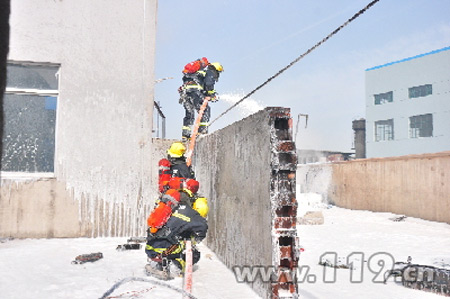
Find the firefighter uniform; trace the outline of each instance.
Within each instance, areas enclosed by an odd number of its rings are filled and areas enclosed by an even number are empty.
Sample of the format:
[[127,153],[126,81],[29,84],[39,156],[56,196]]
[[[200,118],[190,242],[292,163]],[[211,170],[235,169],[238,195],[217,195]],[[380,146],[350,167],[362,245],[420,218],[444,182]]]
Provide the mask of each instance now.
[[[185,110],[185,116],[183,119],[182,135],[184,139],[190,138],[191,134],[192,126],[195,120],[195,111],[199,112],[200,109],[206,96],[210,97],[210,101],[217,101],[216,92],[214,89],[214,84],[219,80],[219,73],[223,71],[223,67],[218,63],[211,63],[204,68],[192,74],[184,74],[183,79],[183,85],[179,88],[180,96],[180,103],[182,103]],[[208,127],[210,118],[210,106],[208,105],[205,109],[202,117],[200,121],[198,132],[205,135],[208,131]]]
[[[172,214],[165,225],[154,234],[149,233],[145,250],[148,257],[154,261],[160,261],[162,264],[163,258],[173,263],[179,268],[184,270],[185,260],[185,256],[183,252],[184,248],[184,240],[192,239],[196,242],[199,242],[205,238],[208,227],[206,219],[202,217],[199,213],[191,208],[190,205],[181,201],[177,208]],[[193,251],[193,263],[195,264],[200,258],[200,253],[194,246]]]

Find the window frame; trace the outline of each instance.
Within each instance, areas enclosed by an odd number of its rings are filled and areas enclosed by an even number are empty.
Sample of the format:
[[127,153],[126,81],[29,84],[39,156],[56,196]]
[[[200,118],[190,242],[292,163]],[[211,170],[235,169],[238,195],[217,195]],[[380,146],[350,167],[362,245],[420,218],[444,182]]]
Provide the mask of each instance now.
[[[374,142],[393,141],[394,139],[394,120],[392,117],[391,119],[379,120],[374,122]],[[380,134],[379,135],[378,125],[383,125],[383,130],[382,134]],[[389,127],[390,127],[390,131],[385,129]],[[382,135],[383,139],[381,136]]]
[[46,97],[55,97],[57,105],[55,111],[55,132],[54,141],[55,139],[53,162],[53,172],[37,172],[15,171],[4,171],[0,169],[0,174],[2,178],[13,179],[19,179],[40,178],[54,178],[55,176],[56,154],[57,156],[56,146],[56,142],[58,117],[59,87],[60,83],[59,80],[59,76],[61,68],[61,64],[46,62],[18,61],[16,60],[7,60],[7,66],[11,65],[30,66],[54,67],[58,68],[54,75],[57,76],[57,84],[58,86],[56,90],[52,89],[21,88],[14,87],[10,87],[6,86],[4,93],[6,95],[24,95]]
[[[411,139],[428,138],[433,137],[433,114],[431,113],[425,113],[427,114],[414,115],[409,117],[409,138]],[[425,136],[421,136],[421,132],[428,132],[426,131],[430,131],[430,135]],[[413,119],[418,120],[414,122],[419,126],[412,128],[414,127],[411,127]],[[430,121],[428,126],[427,128],[422,125],[427,124],[426,119],[428,116]]]
[[[374,99],[374,105],[383,105],[388,103],[392,103],[393,101],[393,91],[388,91],[390,92],[387,92],[376,94],[373,95]],[[383,96],[387,96],[387,99],[384,99]]]
[[433,84],[422,84],[424,85],[420,85],[411,87],[408,88],[408,98],[411,99],[423,97],[425,97],[433,94],[432,85]]

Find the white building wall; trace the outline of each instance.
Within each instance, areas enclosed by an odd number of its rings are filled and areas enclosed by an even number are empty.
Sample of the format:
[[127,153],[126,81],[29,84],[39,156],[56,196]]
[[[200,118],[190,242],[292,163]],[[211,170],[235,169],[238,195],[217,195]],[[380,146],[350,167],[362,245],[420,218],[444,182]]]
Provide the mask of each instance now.
[[[61,65],[59,76],[59,94],[57,102],[55,176],[58,181],[64,182],[80,205],[79,210],[87,211],[81,221],[104,218],[111,222],[109,227],[123,227],[131,232],[145,229],[146,212],[142,209],[147,203],[142,201],[153,200],[153,189],[150,180],[151,167],[158,162],[151,160],[153,93],[157,0],[12,0],[10,21],[11,29],[9,60],[57,63]],[[114,216],[94,215],[99,210],[108,213]],[[116,228],[116,234],[126,233]],[[121,207],[121,211],[113,211],[116,207]],[[97,209],[98,205],[103,205],[102,209]],[[109,231],[102,231],[107,236]]]
[[[366,146],[368,158],[379,157],[398,156],[412,154],[431,153],[450,150],[450,47],[425,54],[366,70]],[[409,116],[431,113],[433,117],[433,137],[409,138]],[[394,140],[375,142],[374,122],[380,120],[392,119],[394,120]],[[408,94],[408,88],[432,83],[432,95],[409,99]],[[374,105],[374,95],[393,91],[393,102],[378,105]]]

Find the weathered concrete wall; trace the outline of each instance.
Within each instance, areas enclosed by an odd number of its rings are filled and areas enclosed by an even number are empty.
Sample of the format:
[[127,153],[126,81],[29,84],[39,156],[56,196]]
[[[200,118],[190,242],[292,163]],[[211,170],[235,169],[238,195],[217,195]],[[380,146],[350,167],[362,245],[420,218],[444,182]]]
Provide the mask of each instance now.
[[34,181],[23,181],[19,183],[17,180],[13,181],[3,180],[0,192],[1,199],[0,204],[0,236],[11,236],[19,238],[24,237],[49,237],[74,237],[82,235],[88,235],[88,227],[82,225],[78,211],[79,207],[79,203],[71,199],[71,195],[66,189],[64,184],[53,179],[41,179]]
[[[295,255],[296,245],[295,221],[296,211],[295,188],[295,147],[291,141],[291,122],[288,109],[280,108],[267,108],[229,126],[199,139],[194,154],[193,163],[200,186],[200,193],[207,197],[210,207],[208,218],[209,228],[207,238],[207,244],[222,260],[228,267],[241,266],[272,266],[288,269],[295,267],[296,259]],[[257,280],[251,286],[264,298],[272,298],[272,294],[280,294],[285,290],[289,296],[296,293],[296,285],[275,281],[273,285]],[[278,278],[282,276],[281,270],[275,273]]]
[[[59,72],[59,94],[57,102],[55,169],[53,178],[58,186],[62,185],[70,192],[70,198],[58,191],[56,200],[64,206],[74,200],[79,203],[78,210],[82,223],[90,223],[89,229],[78,231],[79,235],[109,235],[122,234],[128,231],[142,233],[145,229],[145,210],[154,196],[151,179],[153,166],[158,163],[152,160],[152,131],[154,63],[157,0],[133,1],[85,0],[74,1],[32,0],[12,0],[11,5],[11,37],[9,59],[16,61],[49,62],[62,65]],[[16,192],[25,192],[31,186],[45,195],[55,191],[35,177],[32,186],[17,180],[18,187],[14,195],[25,199]],[[102,213],[110,215],[106,221],[107,229],[96,224],[97,214]],[[16,197],[2,198],[0,205],[4,209],[0,213],[7,215],[10,208],[5,202]],[[18,231],[6,231],[0,228],[0,233],[11,234]],[[2,175],[4,179],[14,180],[16,178]]]
[[[166,156],[166,150],[174,140],[153,139],[151,156],[148,158],[155,162],[150,169],[151,177],[151,189],[153,196],[149,197],[140,196],[135,203],[117,202],[111,202],[98,198],[91,199],[86,197],[76,198],[72,190],[67,188],[66,184],[54,178],[42,178],[34,179],[17,177],[13,179],[2,178],[2,183],[0,189],[0,236],[22,238],[30,237],[37,238],[64,237],[109,236],[142,236],[146,228],[145,221],[154,204],[157,194],[158,170],[157,161]],[[136,219],[130,219],[131,215],[136,215]],[[140,226],[133,226],[129,223],[136,223]]]
[[[433,154],[411,155],[398,157],[365,159],[329,164],[316,164],[299,166],[298,179],[302,192],[312,192],[323,194],[324,198],[340,207],[381,212],[388,212],[435,221],[450,223],[450,159],[450,151]],[[331,180],[323,180],[325,174]]]

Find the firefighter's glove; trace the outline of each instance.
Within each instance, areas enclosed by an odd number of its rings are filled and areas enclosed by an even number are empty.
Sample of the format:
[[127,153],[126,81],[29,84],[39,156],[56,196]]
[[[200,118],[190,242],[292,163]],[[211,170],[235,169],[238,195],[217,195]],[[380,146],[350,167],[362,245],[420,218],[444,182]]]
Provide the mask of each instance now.
[[218,93],[214,90],[210,90],[212,91],[207,91],[207,96],[210,98],[209,101],[214,102],[216,102],[218,99]]
[[216,91],[215,90],[211,90],[206,92],[207,96],[214,97],[216,95]]

